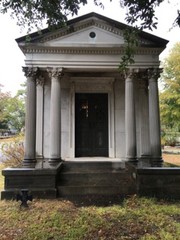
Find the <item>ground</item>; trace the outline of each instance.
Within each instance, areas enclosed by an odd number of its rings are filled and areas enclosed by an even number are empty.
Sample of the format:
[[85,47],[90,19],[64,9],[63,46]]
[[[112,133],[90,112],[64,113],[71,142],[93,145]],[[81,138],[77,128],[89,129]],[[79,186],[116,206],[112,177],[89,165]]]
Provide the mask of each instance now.
[[[87,207],[79,207],[68,201],[58,200],[38,200],[36,199],[28,203],[29,207],[26,209],[20,208],[20,203],[15,201],[0,201],[0,239],[3,240],[60,240],[179,240],[180,232],[180,202],[169,202],[165,200],[160,200],[144,198],[139,198],[134,195],[116,205],[109,207],[97,207],[93,206]],[[180,155],[176,154],[163,154],[163,159],[167,162],[174,164],[180,165]],[[0,173],[0,189],[3,189],[3,178]],[[0,164],[0,170],[4,167]]]

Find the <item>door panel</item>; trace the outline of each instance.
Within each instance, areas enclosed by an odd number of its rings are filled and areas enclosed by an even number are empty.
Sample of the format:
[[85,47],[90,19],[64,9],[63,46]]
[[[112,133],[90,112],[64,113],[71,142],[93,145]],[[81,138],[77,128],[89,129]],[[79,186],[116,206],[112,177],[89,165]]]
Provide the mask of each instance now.
[[79,93],[75,95],[75,154],[76,157],[85,156],[108,156],[108,94],[98,94],[92,93],[83,94]]

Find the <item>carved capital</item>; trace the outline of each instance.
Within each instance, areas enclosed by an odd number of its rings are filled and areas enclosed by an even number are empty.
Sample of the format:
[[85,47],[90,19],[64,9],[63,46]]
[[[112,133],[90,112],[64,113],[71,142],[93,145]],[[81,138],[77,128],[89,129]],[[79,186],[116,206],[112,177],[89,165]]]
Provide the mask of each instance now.
[[137,74],[137,80],[139,88],[140,89],[142,90],[147,89],[148,83],[148,76],[146,71],[142,71],[138,73]]
[[51,79],[53,78],[58,79],[63,76],[63,68],[48,68],[47,70],[48,74]]
[[22,70],[23,68],[24,75],[28,78],[33,78],[33,79],[38,75],[39,69],[36,67],[37,68],[33,67],[23,67]]
[[36,80],[36,84],[42,86],[44,86],[45,80],[43,76],[41,75],[39,75]]
[[161,72],[162,74],[162,69],[158,68],[151,68],[147,70],[148,79],[152,81],[157,81],[157,80],[160,76]]
[[130,80],[132,81],[133,80],[137,78],[137,74],[139,73],[139,69],[134,69],[136,68],[132,69],[126,69],[124,72],[124,76],[127,81]]

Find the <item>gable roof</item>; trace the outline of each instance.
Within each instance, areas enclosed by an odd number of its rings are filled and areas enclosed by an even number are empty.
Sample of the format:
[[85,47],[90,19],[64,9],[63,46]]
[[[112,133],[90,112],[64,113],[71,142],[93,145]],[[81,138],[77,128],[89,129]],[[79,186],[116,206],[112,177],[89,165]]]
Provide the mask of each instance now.
[[[131,27],[123,23],[114,20],[99,14],[93,12],[88,14],[75,18],[71,20],[67,21],[66,26],[61,27],[54,30],[52,30],[48,28],[44,29],[39,33],[38,31],[28,35],[26,35],[22,37],[16,39],[16,41],[20,47],[26,43],[27,36],[31,40],[27,43],[32,43],[44,42],[48,40],[52,39],[69,34],[73,32],[76,32],[81,27],[77,27],[79,23],[84,23],[84,27],[88,26],[88,22],[89,20],[89,26],[95,24],[94,20],[99,20],[107,24],[112,28],[108,31],[112,31],[116,33],[117,33],[116,29],[117,30],[123,31],[127,28],[131,28]],[[143,31],[142,31],[138,33],[139,39],[143,39],[142,43],[143,42],[148,42],[149,47],[165,48],[168,41],[164,39]],[[59,34],[57,33],[60,32]]]

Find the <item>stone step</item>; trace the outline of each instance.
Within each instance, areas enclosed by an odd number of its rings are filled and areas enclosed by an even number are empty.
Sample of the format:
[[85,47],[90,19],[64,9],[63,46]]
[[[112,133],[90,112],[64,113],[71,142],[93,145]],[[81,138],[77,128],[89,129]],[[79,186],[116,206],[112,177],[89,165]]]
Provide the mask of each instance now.
[[111,172],[86,172],[62,172],[58,175],[57,180],[57,185],[66,186],[72,186],[70,185],[77,186],[84,186],[88,185],[95,186],[102,186],[106,185],[111,186],[118,185],[122,185],[126,184],[129,180],[129,176],[125,170],[121,171]]
[[58,196],[60,197],[77,196],[95,195],[104,195],[102,196],[111,195],[123,195],[127,192],[126,191],[124,188],[124,186],[119,186],[119,185],[117,186],[80,186],[58,186],[57,188]]
[[125,169],[125,163],[119,160],[109,161],[104,161],[94,160],[90,161],[82,160],[74,160],[70,161],[67,161],[63,162],[63,169],[62,167],[63,172],[89,172],[96,171],[96,172],[100,171],[109,170],[114,171],[118,171],[124,169]]

